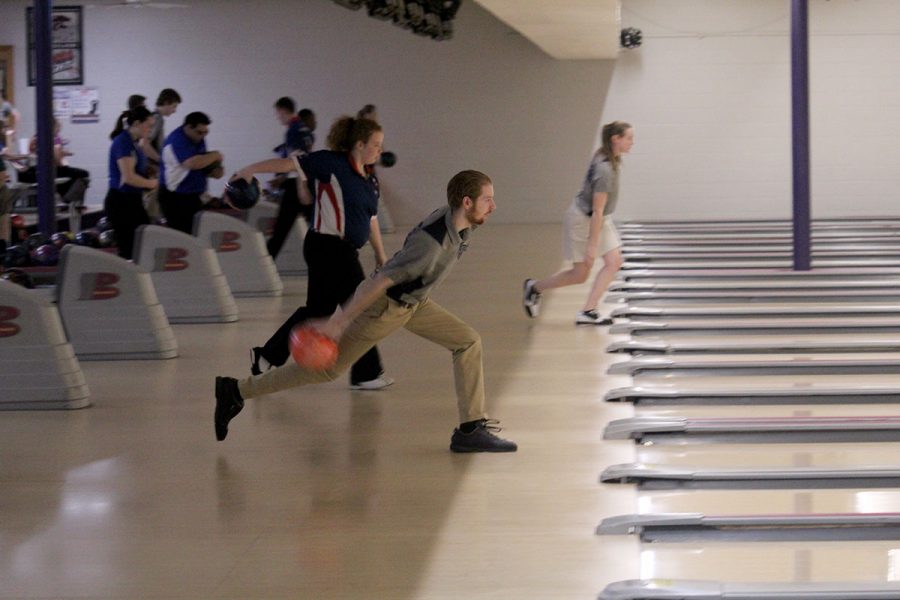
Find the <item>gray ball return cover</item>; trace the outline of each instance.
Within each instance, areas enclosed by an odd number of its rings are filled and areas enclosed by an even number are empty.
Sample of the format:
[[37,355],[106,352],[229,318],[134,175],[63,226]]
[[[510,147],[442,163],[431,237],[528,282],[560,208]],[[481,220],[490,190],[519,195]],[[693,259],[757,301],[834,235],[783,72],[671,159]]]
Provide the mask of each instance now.
[[600,482],[607,484],[634,484],[641,490],[704,489],[849,489],[900,487],[900,468],[871,466],[844,468],[704,468],[660,466],[650,466],[638,463],[611,465],[600,474]]
[[648,320],[632,319],[617,322],[610,327],[609,333],[618,335],[627,334],[637,337],[651,335],[655,336],[684,335],[727,336],[757,334],[788,336],[794,334],[823,333],[873,333],[900,332],[900,318],[874,315],[851,316],[820,318],[800,316],[782,316],[750,317],[737,319],[731,318],[694,317],[690,318],[652,318]]
[[603,519],[596,529],[597,535],[638,535],[642,542],[668,542],[675,543],[705,541],[743,541],[752,542],[799,541],[810,542],[847,541],[900,540],[900,513],[793,514],[708,516],[702,513],[654,513],[622,515]]
[[[646,375],[645,379],[652,380],[673,375],[702,375],[713,376],[736,375],[798,375],[887,374],[900,372],[900,353],[818,354],[814,353],[780,354],[740,354],[732,355],[722,353],[658,356],[641,356],[614,363],[608,367],[608,374],[637,376]],[[742,388],[742,380],[729,387]],[[853,385],[865,384],[857,379]],[[900,388],[895,385],[893,389],[900,393]]]
[[824,370],[820,373],[784,375],[750,375],[738,377],[728,375],[699,377],[642,377],[636,385],[613,389],[604,394],[607,402],[628,402],[647,405],[706,404],[743,404],[747,405],[768,404],[900,404],[900,378],[890,374],[868,374],[864,377],[845,374],[830,374]]
[[741,335],[702,335],[680,334],[655,336],[643,335],[631,339],[615,341],[607,346],[607,352],[637,355],[710,355],[743,354],[748,355],[781,353],[788,354],[798,354],[900,352],[900,336],[898,332],[888,333],[866,332],[864,336],[851,333],[800,333],[786,332],[782,334],[748,333]]
[[681,580],[629,580],[612,583],[598,596],[598,600],[900,600],[900,583],[797,583],[793,582],[777,583],[724,583],[709,581]]
[[635,417],[611,421],[605,428],[603,438],[609,440],[622,440],[631,439],[638,443],[831,443],[900,441],[900,416],[842,417],[832,417],[717,418],[658,417]]
[[892,302],[861,302],[857,303],[829,302],[816,303],[761,302],[744,305],[736,305],[732,303],[718,304],[687,304],[668,306],[634,306],[626,305],[615,308],[611,313],[612,318],[677,320],[678,319],[693,319],[712,318],[737,320],[751,318],[758,319],[762,317],[856,317],[867,316],[900,317],[900,303]]

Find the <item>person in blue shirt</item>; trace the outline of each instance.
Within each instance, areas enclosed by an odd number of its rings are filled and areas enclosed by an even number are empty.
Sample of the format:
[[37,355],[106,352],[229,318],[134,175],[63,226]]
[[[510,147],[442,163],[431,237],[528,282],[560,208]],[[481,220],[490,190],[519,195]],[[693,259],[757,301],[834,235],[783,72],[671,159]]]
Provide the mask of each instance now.
[[117,124],[110,136],[112,142],[109,153],[109,187],[104,203],[104,209],[115,231],[119,256],[131,260],[135,231],[140,225],[149,224],[150,220],[143,204],[143,191],[156,189],[158,184],[157,179],[147,177],[148,160],[139,146],[140,140],[146,137],[153,125],[153,117],[149,110],[142,106],[126,111],[117,119]]
[[[314,113],[309,109],[304,109],[295,115],[295,102],[289,97],[282,97],[277,100],[274,106],[276,117],[280,123],[286,127],[284,142],[274,149],[283,159],[295,155],[305,155],[312,151],[315,139],[313,132],[316,126]],[[281,191],[281,202],[271,236],[267,242],[267,249],[272,258],[276,258],[297,218],[301,214],[309,221],[311,217],[311,206],[302,204],[298,194],[296,173],[292,172],[275,178],[269,185]]]
[[[387,260],[376,215],[380,193],[378,181],[370,168],[380,157],[384,135],[381,126],[373,121],[346,116],[337,120],[330,130],[327,143],[330,150],[323,150],[300,156],[264,161],[244,167],[235,175],[249,181],[255,173],[281,173],[293,171],[298,174],[300,201],[313,205],[313,217],[304,241],[304,255],[308,268],[307,302],[294,313],[263,346],[252,348],[251,373],[258,374],[265,368],[284,365],[290,355],[288,343],[290,333],[294,326],[311,318],[331,315],[337,306],[346,301],[366,277],[358,258],[360,248],[370,241],[375,254],[376,265],[379,269]],[[373,347],[351,367],[350,381],[352,389],[369,390],[381,389],[392,384],[394,380],[384,375],[378,350]]]
[[205,138],[209,133],[210,118],[202,112],[192,112],[185,117],[184,124],[173,131],[167,137],[161,154],[160,172],[159,201],[160,207],[169,227],[191,234],[193,230],[194,215],[201,210],[203,204],[201,196],[207,191],[207,177],[220,178],[224,173],[221,163],[224,155],[216,151],[207,152]]

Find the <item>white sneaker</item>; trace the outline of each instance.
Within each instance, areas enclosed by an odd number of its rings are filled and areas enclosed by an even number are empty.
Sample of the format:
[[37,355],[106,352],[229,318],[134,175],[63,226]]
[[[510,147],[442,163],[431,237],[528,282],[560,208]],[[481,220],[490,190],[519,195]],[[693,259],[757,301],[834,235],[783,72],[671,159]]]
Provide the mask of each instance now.
[[523,285],[523,306],[527,315],[531,318],[535,318],[540,314],[541,294],[534,289],[535,280],[531,279],[526,279]]
[[374,391],[383,389],[388,387],[394,383],[393,379],[383,374],[372,380],[355,383],[351,384],[350,388],[354,390]]
[[613,323],[612,319],[603,317],[595,310],[591,310],[589,311],[582,311],[578,313],[575,321],[576,325],[581,324],[586,324],[598,326],[607,326]]

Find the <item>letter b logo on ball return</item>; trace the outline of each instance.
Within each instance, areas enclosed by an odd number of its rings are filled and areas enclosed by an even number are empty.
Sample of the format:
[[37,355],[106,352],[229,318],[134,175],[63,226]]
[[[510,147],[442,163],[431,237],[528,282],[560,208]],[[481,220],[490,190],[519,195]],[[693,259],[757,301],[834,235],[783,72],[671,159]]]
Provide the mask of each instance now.
[[212,245],[216,252],[234,252],[241,249],[241,245],[238,241],[241,237],[240,233],[233,231],[217,231],[211,233],[211,239]]
[[116,273],[101,272],[99,273],[84,273],[81,277],[81,293],[78,300],[107,300],[115,298],[120,295],[120,291],[114,284],[119,282],[120,278]]
[[155,249],[153,272],[164,272],[181,271],[187,269],[191,264],[185,260],[189,253],[186,249],[174,247],[168,248],[163,247]]
[[274,233],[276,218],[272,217],[259,217],[256,222],[256,226],[259,231],[262,232],[265,237],[270,237]]

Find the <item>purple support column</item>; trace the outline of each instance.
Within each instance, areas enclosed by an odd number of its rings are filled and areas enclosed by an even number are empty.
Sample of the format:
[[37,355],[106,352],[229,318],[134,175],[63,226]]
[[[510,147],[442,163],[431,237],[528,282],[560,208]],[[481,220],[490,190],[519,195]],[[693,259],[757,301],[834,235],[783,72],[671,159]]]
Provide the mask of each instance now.
[[793,269],[799,271],[811,270],[811,232],[810,186],[809,77],[808,52],[808,0],[791,0],[791,65],[792,117],[793,179]]
[[37,177],[38,227],[41,232],[50,235],[56,231],[55,199],[55,166],[53,152],[53,114],[52,97],[53,93],[52,72],[52,0],[34,0],[33,25],[35,47],[37,156]]

